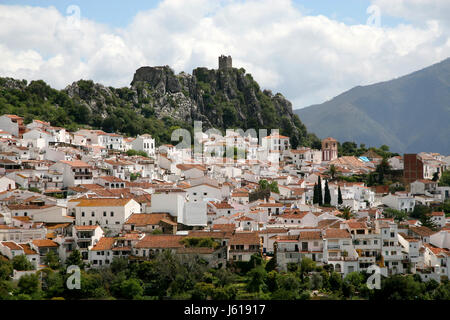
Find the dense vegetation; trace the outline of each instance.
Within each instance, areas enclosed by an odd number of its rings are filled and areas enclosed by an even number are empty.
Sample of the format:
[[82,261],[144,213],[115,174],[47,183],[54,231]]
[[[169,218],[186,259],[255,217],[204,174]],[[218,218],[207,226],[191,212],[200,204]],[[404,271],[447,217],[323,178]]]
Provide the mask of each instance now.
[[390,158],[394,156],[398,156],[398,153],[394,153],[389,151],[390,149],[388,145],[383,145],[378,148],[372,147],[367,148],[365,144],[362,144],[358,147],[356,143],[347,141],[342,143],[338,143],[338,156],[354,156],[359,157],[369,151],[372,151],[377,154],[383,158]]
[[[162,299],[204,300],[265,299],[287,300],[302,299],[362,299],[389,300],[450,299],[450,282],[444,281],[440,284],[434,281],[422,282],[419,277],[411,275],[397,275],[382,279],[380,290],[369,290],[366,284],[369,275],[364,273],[350,273],[345,278],[325,266],[318,266],[311,260],[305,257],[300,264],[289,264],[287,273],[275,270],[275,260],[264,261],[261,257],[255,255],[249,262],[239,262],[225,269],[209,269],[201,259],[193,259],[182,261],[168,251],[158,254],[153,260],[130,264],[124,259],[115,258],[111,266],[98,269],[81,270],[81,288],[69,290],[65,284],[70,275],[54,256],[49,258],[48,268],[41,270],[39,274],[22,276],[19,281],[8,280],[12,270],[12,263],[8,261],[0,261],[0,299],[24,300],[35,299],[147,299],[155,300]],[[79,255],[75,253],[68,262],[84,268]]]

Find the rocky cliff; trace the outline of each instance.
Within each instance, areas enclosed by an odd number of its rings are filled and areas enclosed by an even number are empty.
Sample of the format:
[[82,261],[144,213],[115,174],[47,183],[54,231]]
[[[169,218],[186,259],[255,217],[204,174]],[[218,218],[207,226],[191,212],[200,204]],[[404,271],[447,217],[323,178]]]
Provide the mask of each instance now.
[[[305,127],[293,112],[291,103],[279,93],[275,94],[268,90],[261,90],[257,82],[244,69],[230,68],[217,70],[204,68],[195,68],[191,74],[184,73],[176,74],[169,66],[153,67],[140,67],[134,74],[130,87],[119,88],[107,87],[89,80],[78,80],[60,91],[50,88],[44,81],[33,81],[29,84],[25,81],[10,79],[0,79],[0,96],[8,100],[4,104],[0,99],[0,110],[25,116],[27,120],[37,118],[74,129],[81,126],[86,127],[99,128],[109,132],[116,132],[132,136],[143,133],[149,133],[155,136],[159,142],[170,142],[171,130],[180,127],[192,130],[194,120],[202,121],[204,130],[213,127],[221,130],[237,128],[245,130],[251,128],[258,129],[280,129],[280,133],[289,136],[294,147],[298,145],[318,145],[318,140],[314,135],[308,134]],[[26,93],[26,103],[19,107],[14,106],[15,99],[10,94],[21,96]],[[46,106],[42,110],[30,106]]]

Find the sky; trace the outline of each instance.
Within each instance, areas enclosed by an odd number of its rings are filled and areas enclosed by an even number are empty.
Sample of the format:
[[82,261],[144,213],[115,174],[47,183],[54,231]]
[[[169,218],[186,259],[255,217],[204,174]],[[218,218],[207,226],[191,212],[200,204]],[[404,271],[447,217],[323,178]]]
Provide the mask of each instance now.
[[170,65],[176,72],[190,72],[197,67],[217,68],[217,57],[222,54],[233,56],[233,67],[242,67],[256,79],[262,88],[281,93],[291,101],[294,109],[324,102],[354,87],[389,80],[415,71],[450,57],[450,0],[192,0],[112,0],[66,1],[0,0],[0,76],[31,80],[42,79],[59,90],[80,79],[90,79],[108,86],[122,87],[129,86],[135,70],[142,66]]

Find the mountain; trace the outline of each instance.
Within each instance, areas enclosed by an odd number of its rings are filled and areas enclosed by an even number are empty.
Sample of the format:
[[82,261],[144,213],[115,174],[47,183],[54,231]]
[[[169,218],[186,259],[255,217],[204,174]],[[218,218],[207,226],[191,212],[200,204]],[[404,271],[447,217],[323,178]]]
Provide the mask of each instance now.
[[144,133],[148,133],[154,136],[158,143],[170,143],[172,129],[180,127],[192,130],[194,120],[202,121],[203,130],[213,127],[221,130],[237,128],[245,130],[250,128],[259,129],[280,129],[280,133],[291,137],[291,142],[294,147],[298,145],[320,145],[317,137],[307,132],[306,128],[292,110],[292,104],[279,93],[275,94],[267,90],[261,90],[257,82],[242,68],[222,68],[218,69],[196,68],[191,75],[183,72],[177,75],[168,65],[159,67],[142,67],[135,72],[130,86],[122,88],[107,87],[89,80],[78,80],[62,90],[53,89],[41,80],[30,82],[8,78],[0,78],[0,114],[16,114],[25,118],[25,124],[34,119],[49,121],[56,126],[63,126],[71,130],[75,130],[81,127],[102,129],[108,132],[116,132],[131,136]]
[[352,141],[372,146],[389,145],[392,151],[403,153],[430,152],[438,152],[445,155],[450,155],[450,58],[441,62],[411,74],[389,81],[366,86],[358,86],[322,104],[312,106],[294,111],[302,120],[307,127],[321,138],[332,136],[341,142]]

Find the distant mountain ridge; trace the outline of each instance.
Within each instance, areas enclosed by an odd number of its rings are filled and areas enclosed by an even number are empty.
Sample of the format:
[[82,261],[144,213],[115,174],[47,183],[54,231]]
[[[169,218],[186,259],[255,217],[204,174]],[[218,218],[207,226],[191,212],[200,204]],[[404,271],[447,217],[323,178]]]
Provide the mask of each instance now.
[[367,146],[378,146],[385,144],[391,147],[391,151],[402,153],[431,152],[438,152],[445,155],[450,155],[450,58],[441,62],[399,78],[388,81],[366,86],[358,86],[322,104],[315,105],[302,109],[294,110],[308,129],[320,138],[331,136],[342,142],[353,141],[359,144],[363,142]]

